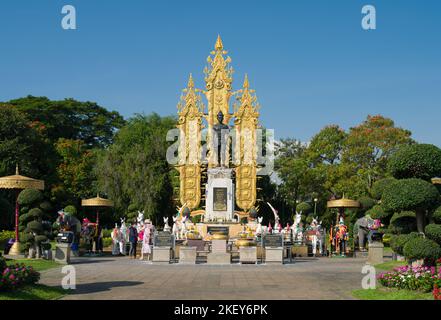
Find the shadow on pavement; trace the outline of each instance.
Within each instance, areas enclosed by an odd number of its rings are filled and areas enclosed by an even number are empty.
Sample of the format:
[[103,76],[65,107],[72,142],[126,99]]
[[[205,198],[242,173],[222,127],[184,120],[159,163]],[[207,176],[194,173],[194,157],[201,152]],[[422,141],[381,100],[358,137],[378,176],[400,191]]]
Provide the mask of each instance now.
[[[113,288],[122,287],[128,287],[135,286],[143,284],[143,282],[137,281],[113,281],[109,282],[97,282],[91,283],[77,284],[76,289],[72,290],[66,291],[66,293],[71,294],[83,294],[96,293],[101,292],[108,291]],[[56,288],[60,288],[58,285]]]

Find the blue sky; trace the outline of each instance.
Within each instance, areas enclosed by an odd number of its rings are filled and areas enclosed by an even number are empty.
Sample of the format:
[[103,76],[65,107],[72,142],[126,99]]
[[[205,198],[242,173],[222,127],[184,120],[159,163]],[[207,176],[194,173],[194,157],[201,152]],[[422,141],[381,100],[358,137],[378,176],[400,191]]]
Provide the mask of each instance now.
[[[415,140],[441,145],[440,123],[441,119],[441,1],[374,0],[232,1],[125,1],[85,0],[45,1],[1,0],[0,8],[0,102],[30,94],[55,99],[72,98],[94,101],[127,117],[137,112],[149,113],[154,111],[162,115],[174,114],[181,89],[185,87],[189,72],[193,73],[197,86],[203,87],[203,66],[219,32],[231,58],[235,72],[234,90],[242,85],[244,73],[248,73],[251,86],[256,90],[261,106],[261,122],[266,128],[275,128],[276,138],[293,137],[306,141],[326,124],[338,124],[346,129],[363,121],[368,114],[381,114],[393,118],[397,125],[412,130]],[[374,4],[377,11],[377,30],[366,31],[361,28],[361,7],[366,4]],[[61,7],[67,4],[75,5],[77,12],[77,30],[62,30],[60,23],[62,18]]]

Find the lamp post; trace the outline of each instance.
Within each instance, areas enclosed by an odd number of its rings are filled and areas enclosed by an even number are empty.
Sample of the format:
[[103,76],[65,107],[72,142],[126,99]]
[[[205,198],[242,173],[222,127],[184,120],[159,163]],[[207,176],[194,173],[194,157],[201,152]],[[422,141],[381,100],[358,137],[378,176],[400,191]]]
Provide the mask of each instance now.
[[314,216],[316,216],[317,206],[318,199],[316,198],[314,198]]

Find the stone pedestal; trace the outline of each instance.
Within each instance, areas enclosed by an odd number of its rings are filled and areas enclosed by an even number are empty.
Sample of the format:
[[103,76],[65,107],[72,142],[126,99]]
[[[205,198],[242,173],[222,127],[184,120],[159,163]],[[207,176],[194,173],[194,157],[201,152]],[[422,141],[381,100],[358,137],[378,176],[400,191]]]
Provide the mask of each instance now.
[[206,212],[204,217],[204,221],[215,220],[213,221],[224,220],[230,221],[233,219],[234,205],[234,190],[232,176],[232,169],[226,168],[212,168],[207,170],[208,179],[206,189]]
[[384,261],[383,257],[384,253],[384,246],[382,242],[371,242],[373,243],[369,243],[368,260],[367,262],[372,265],[383,263]]
[[265,247],[265,263],[282,264],[283,264],[283,249],[282,247],[276,248],[267,247],[266,249]]
[[212,240],[212,244],[211,251],[207,256],[207,264],[231,264],[231,254],[226,251],[226,240]]
[[153,247],[152,258],[152,262],[155,263],[161,263],[168,264],[170,263],[171,255],[170,257],[171,252],[171,248],[169,247]]
[[296,257],[308,257],[308,246],[304,245],[294,245],[296,246],[292,246],[291,251],[292,249],[292,255]]
[[71,251],[70,244],[68,243],[57,243],[56,246],[54,260],[59,263],[64,264],[70,264]]
[[255,247],[240,247],[239,250],[240,263],[243,264],[249,263],[254,264],[258,263],[257,262],[257,248]]
[[179,256],[179,263],[182,264],[196,264],[197,250],[197,248],[195,247],[186,247],[182,246],[180,249]]

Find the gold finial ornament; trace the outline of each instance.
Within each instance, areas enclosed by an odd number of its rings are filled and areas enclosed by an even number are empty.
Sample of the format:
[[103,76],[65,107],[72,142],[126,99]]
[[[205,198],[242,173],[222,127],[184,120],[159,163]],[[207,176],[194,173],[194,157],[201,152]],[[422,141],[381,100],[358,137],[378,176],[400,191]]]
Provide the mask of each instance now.
[[223,45],[220,35],[218,35],[215,45],[215,50],[219,51],[223,50]]

